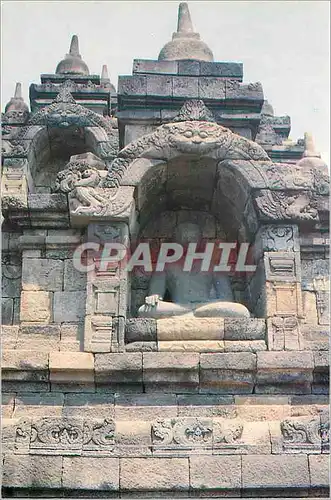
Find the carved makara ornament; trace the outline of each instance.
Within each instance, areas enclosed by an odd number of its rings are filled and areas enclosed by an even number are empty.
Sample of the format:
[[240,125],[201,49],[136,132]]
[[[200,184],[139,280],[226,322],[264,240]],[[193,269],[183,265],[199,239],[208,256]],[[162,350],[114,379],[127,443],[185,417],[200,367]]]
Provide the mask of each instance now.
[[110,188],[104,187],[104,176],[102,175],[105,171],[85,160],[71,160],[66,169],[60,172],[57,176],[55,187],[55,191],[69,194],[71,215],[80,215],[84,214],[92,216],[119,215],[129,211],[133,203],[133,188],[129,186]]
[[321,445],[321,439],[319,433],[319,419],[311,419],[307,421],[303,420],[294,420],[288,419],[283,421],[280,425],[281,431],[283,438],[283,447],[285,448],[320,447]]
[[42,453],[52,451],[68,452],[83,449],[87,451],[92,450],[106,450],[111,451],[114,444],[115,434],[115,422],[111,419],[88,419],[84,420],[77,418],[53,418],[45,417],[33,422],[24,420],[19,423],[16,429],[15,449],[19,452],[23,449],[27,449],[33,453]]
[[318,220],[318,212],[315,207],[316,206],[311,193],[309,192],[291,192],[277,191],[261,190],[255,200],[258,208],[263,219],[276,220]]

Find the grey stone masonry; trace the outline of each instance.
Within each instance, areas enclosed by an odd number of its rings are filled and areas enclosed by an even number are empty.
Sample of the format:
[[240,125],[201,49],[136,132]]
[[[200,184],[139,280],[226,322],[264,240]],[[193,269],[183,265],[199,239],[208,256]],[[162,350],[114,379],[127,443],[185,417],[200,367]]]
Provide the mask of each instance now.
[[133,74],[162,74],[188,76],[194,75],[197,76],[215,76],[225,78],[237,79],[242,82],[243,74],[243,63],[227,62],[214,62],[185,60],[179,61],[159,61],[138,59],[134,59],[133,64]]

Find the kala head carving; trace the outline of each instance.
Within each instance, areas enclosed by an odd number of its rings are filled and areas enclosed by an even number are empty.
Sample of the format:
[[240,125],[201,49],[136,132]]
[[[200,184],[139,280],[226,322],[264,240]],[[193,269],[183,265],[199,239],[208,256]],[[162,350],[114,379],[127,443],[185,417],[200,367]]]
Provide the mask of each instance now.
[[231,140],[231,132],[215,123],[195,121],[185,122],[168,124],[164,126],[169,132],[169,144],[180,152],[190,154],[205,154],[216,148],[224,145]]

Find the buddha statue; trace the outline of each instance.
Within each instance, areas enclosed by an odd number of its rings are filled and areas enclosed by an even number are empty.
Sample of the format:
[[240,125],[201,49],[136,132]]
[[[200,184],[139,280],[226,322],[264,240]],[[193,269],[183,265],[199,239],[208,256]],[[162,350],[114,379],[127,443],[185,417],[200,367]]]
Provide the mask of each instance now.
[[[176,262],[165,267],[164,271],[154,273],[151,278],[148,295],[145,299],[145,303],[138,309],[138,317],[162,318],[187,315],[198,317],[250,317],[250,313],[244,305],[235,302],[228,274],[218,274],[211,272],[201,272],[201,262],[194,263],[190,271],[183,270],[183,262]],[[174,241],[181,244],[185,248],[190,242],[198,243],[202,237],[202,231],[198,225],[191,223],[180,223],[174,231]]]

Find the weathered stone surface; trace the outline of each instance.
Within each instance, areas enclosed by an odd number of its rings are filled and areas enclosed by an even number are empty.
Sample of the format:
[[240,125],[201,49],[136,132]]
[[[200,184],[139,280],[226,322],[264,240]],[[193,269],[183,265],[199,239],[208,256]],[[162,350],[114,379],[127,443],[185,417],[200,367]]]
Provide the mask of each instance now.
[[44,456],[18,455],[6,455],[3,468],[3,486],[7,487],[24,488],[61,488],[62,463],[63,458],[60,456],[56,457],[52,456],[48,457]]
[[30,322],[41,322],[46,323],[51,320],[51,295],[49,292],[41,291],[22,291],[21,296],[20,321]]
[[327,327],[318,325],[302,324],[301,327],[301,349],[310,350],[314,351],[317,350],[329,350],[329,331]]
[[22,286],[23,290],[28,290],[39,291],[37,290],[51,291],[62,290],[63,284],[63,261],[52,259],[40,259],[31,258],[27,259],[23,259],[22,276]]
[[102,457],[63,457],[63,488],[105,491],[117,491],[119,488],[119,458],[110,458],[100,456]]
[[329,466],[330,468],[329,457],[326,455],[319,456],[317,455],[312,455],[308,456],[309,462],[310,482],[312,487],[329,487]]
[[172,95],[172,87],[173,85],[171,76],[163,75],[151,75],[147,77],[147,95],[167,97]]
[[80,382],[82,383],[87,382],[94,383],[94,358],[91,353],[77,352],[76,353],[70,352],[69,353],[63,352],[51,352],[49,356],[49,360],[50,378],[51,382],[61,383],[66,382]]
[[265,320],[263,319],[252,318],[248,319],[244,318],[224,318],[224,340],[234,340],[238,341],[251,340],[265,340],[266,327]]
[[151,390],[159,390],[165,392],[172,392],[175,387],[180,388],[180,392],[188,392],[196,390],[199,382],[199,354],[193,353],[180,353],[152,352],[150,353],[143,353],[143,379],[146,391]]
[[74,291],[70,292],[54,292],[54,322],[77,322],[81,321],[84,317],[85,313],[85,303],[86,293],[82,291]]
[[2,310],[1,319],[3,324],[6,325],[11,325],[13,322],[13,312],[14,302],[12,298],[6,298],[2,297],[1,300],[2,306]]
[[189,463],[187,458],[124,458],[120,460],[120,481],[121,489],[135,491],[150,491],[189,490]]
[[236,418],[237,414],[234,405],[234,400],[233,396],[203,395],[177,395],[178,411],[178,416],[183,416],[187,417],[216,416],[227,418]]
[[2,394],[1,407],[1,417],[4,419],[11,418],[13,415],[15,400],[16,393],[4,393]]
[[308,291],[313,291],[315,290],[313,282],[314,278],[326,277],[329,273],[329,261],[325,259],[318,259],[310,260],[302,259],[301,263],[302,277],[302,286],[303,290]]
[[178,70],[178,61],[158,61],[138,59],[134,59],[133,64],[133,68],[132,72],[134,73],[151,74],[155,73],[160,74],[160,73],[171,74],[177,74]]
[[241,485],[241,458],[238,456],[233,457],[219,456],[202,456],[190,457],[190,485],[192,489],[206,490],[211,489],[219,490],[226,489],[240,489]]
[[279,421],[291,416],[291,408],[289,402],[289,398],[286,396],[266,396],[254,395],[245,397],[235,396],[235,406],[238,417],[246,421]]
[[118,82],[118,95],[129,95],[146,96],[147,90],[147,81],[146,76],[138,75],[132,76],[120,76]]
[[224,352],[225,349],[223,341],[194,340],[191,341],[187,340],[180,341],[159,341],[157,345],[158,347],[158,351],[183,352]]
[[150,448],[152,444],[151,433],[151,425],[149,421],[135,420],[133,421],[116,421],[116,431],[115,438],[118,449],[124,452],[136,455],[142,453],[147,454],[151,454]]
[[198,84],[199,80],[197,77],[181,76],[173,76],[173,97],[183,97],[187,98],[190,97],[197,98],[199,94],[198,93]]
[[49,365],[49,358],[48,354],[44,353],[39,353],[34,351],[24,350],[4,350],[2,353],[2,370],[19,370],[30,371],[47,370]]
[[305,319],[305,323],[310,324],[318,324],[317,310],[316,293],[314,292],[304,291],[303,293],[302,291],[303,311]]
[[305,488],[309,487],[309,481],[308,460],[307,456],[275,455],[257,455],[253,456],[242,456],[242,484],[243,488],[286,488],[288,487]]
[[230,393],[230,394],[239,393],[249,393],[253,391],[254,379],[254,375],[256,368],[256,355],[251,353],[212,353],[208,354],[201,354],[200,359],[200,378],[201,390],[205,392]]
[[241,79],[243,76],[243,63],[227,62],[214,62],[200,61],[200,74],[208,76],[221,76],[227,78],[236,78]]
[[64,291],[68,291],[85,290],[86,284],[86,274],[79,271],[75,268],[71,259],[66,259],[64,262],[64,274],[63,287]]
[[158,351],[158,346],[157,342],[132,342],[134,343],[126,344],[125,349],[126,352],[153,352]]
[[244,340],[242,341],[225,341],[224,344],[224,351],[227,352],[250,352],[255,353],[259,351],[266,351],[267,347],[265,341],[261,340],[249,341]]
[[1,338],[1,346],[3,350],[6,349],[15,349],[16,347],[18,336],[19,330],[19,326],[17,325],[9,325],[3,324],[3,319],[2,317]]
[[297,393],[297,394],[310,392],[310,385],[313,379],[313,370],[314,366],[312,353],[300,351],[282,352],[261,352],[257,353],[257,370],[256,381],[257,383],[256,392],[263,392],[286,393]]
[[19,338],[23,337],[27,339],[31,336],[47,336],[51,338],[58,339],[60,338],[60,326],[52,324],[26,323],[22,323],[19,327]]
[[155,319],[151,318],[136,318],[132,319],[128,319],[126,322],[125,331],[125,340],[127,343],[132,342],[153,342],[157,340],[157,323]]
[[95,375],[97,383],[118,384],[127,384],[138,385],[142,383],[142,354],[137,352],[138,353],[120,353],[98,354],[95,355]]
[[67,210],[67,199],[65,194],[59,193],[45,194],[40,193],[36,194],[28,194],[28,205],[30,210],[35,211],[58,211],[62,212]]
[[47,416],[61,416],[64,402],[64,395],[61,393],[18,393],[15,398],[15,408],[14,417],[17,418],[27,417],[36,418]]
[[174,318],[157,319],[157,341],[168,341],[205,340],[209,341],[214,340],[223,340],[224,334],[224,318],[184,318],[180,317]]
[[63,413],[66,417],[91,418],[114,418],[114,397],[110,394],[94,394],[81,392],[83,393],[72,393],[64,395],[64,402]]
[[115,416],[116,420],[153,420],[157,418],[171,418],[177,416],[177,407],[176,396],[168,394],[164,395],[162,394],[152,395],[142,394],[140,395],[116,395],[115,400]]
[[204,99],[216,99],[225,100],[225,83],[224,79],[216,77],[200,77],[198,80],[198,94],[199,98]]
[[80,341],[80,343],[83,339],[83,335],[84,327],[83,323],[77,323],[75,324],[71,323],[65,324],[67,323],[63,323],[60,327],[61,335],[61,341]]

